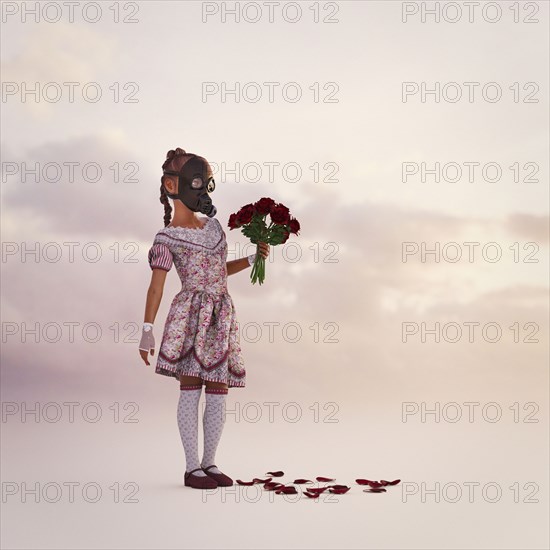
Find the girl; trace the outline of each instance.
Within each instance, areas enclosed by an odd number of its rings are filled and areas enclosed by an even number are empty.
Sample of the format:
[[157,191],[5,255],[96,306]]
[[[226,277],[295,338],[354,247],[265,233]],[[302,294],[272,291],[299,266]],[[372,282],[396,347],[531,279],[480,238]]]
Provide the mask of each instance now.
[[[186,459],[185,486],[204,489],[232,485],[234,481],[218,469],[214,463],[216,450],[225,424],[225,400],[229,387],[244,387],[246,375],[241,352],[235,307],[227,288],[227,277],[253,265],[255,254],[227,262],[227,245],[225,232],[219,220],[213,217],[216,212],[209,195],[215,188],[211,167],[203,157],[177,149],[168,151],[161,180],[160,200],[164,207],[164,228],[158,231],[148,254],[152,276],[147,295],[142,336],[139,348],[143,361],[149,366],[148,354],[154,355],[155,343],[152,328],[161,301],[166,274],[174,264],[183,288],[173,299],[165,325],[155,371],[159,374],[175,378],[180,384],[180,394],[177,412],[177,419]],[[203,417],[204,449],[202,461],[198,457],[198,407],[203,381],[206,387],[205,396],[206,404]],[[258,252],[266,259],[269,253],[269,244],[259,243]],[[174,198],[175,213],[171,220],[172,209],[167,197]],[[197,217],[195,212],[207,213],[207,217]]]

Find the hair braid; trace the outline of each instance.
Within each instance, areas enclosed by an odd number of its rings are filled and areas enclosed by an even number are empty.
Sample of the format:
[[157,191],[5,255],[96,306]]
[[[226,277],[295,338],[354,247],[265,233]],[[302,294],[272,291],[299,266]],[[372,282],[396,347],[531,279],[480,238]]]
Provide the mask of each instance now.
[[164,225],[165,227],[170,223],[171,219],[172,207],[169,202],[164,185],[161,177],[160,197],[160,201],[164,206]]
[[[166,190],[164,185],[165,179],[169,177],[163,175],[161,178],[160,194],[159,201],[163,204],[164,208],[164,225],[165,227],[171,222],[172,207],[170,203],[166,194]],[[162,170],[174,170],[173,162],[177,156],[182,155],[186,155],[186,151],[178,147],[174,150],[169,150],[166,155],[166,159],[162,166]]]

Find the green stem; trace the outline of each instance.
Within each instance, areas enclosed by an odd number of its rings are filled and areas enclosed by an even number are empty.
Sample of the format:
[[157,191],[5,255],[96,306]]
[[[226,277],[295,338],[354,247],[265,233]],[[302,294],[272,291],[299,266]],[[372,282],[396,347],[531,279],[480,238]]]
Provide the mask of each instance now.
[[265,279],[265,258],[261,255],[260,250],[259,244],[257,244],[256,257],[253,263],[252,270],[250,275],[252,284],[254,284],[257,282],[261,285]]
[[258,281],[260,285],[263,283],[265,276],[265,260],[261,255],[260,258],[258,266]]
[[251,274],[251,280],[254,285],[256,278],[257,264],[256,259],[253,263]]

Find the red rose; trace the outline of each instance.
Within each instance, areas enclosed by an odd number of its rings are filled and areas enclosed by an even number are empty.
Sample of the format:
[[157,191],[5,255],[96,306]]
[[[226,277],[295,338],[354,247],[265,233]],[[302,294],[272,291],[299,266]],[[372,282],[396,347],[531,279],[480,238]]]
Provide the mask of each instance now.
[[236,215],[237,222],[239,225],[244,225],[250,222],[255,212],[255,206],[251,203],[246,205],[245,205],[238,211]]
[[289,222],[290,229],[290,233],[297,234],[300,229],[300,225],[297,219],[293,218],[291,218]]
[[272,198],[264,197],[257,201],[254,205],[258,214],[264,215],[269,214],[276,203]]
[[289,223],[290,219],[290,213],[288,208],[282,203],[278,203],[275,207],[273,207],[270,213],[270,217],[275,224],[285,225]]
[[281,244],[284,244],[288,239],[290,234],[289,232],[285,230],[283,235],[283,241],[282,239]]
[[231,214],[229,218],[228,225],[229,228],[232,229],[238,228],[239,226],[237,219],[237,215],[235,214]]

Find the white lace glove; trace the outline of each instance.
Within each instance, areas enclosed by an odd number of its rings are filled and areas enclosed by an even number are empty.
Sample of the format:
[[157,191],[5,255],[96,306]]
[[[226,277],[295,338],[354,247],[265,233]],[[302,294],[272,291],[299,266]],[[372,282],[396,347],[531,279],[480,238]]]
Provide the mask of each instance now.
[[150,352],[148,351],[153,350],[151,353],[154,354],[155,342],[152,329],[153,329],[153,324],[149,323],[143,323],[142,335],[141,340],[139,346],[139,350]]
[[252,266],[255,260],[256,256],[256,254],[250,254],[252,255],[248,255],[247,257],[249,265],[250,266]]

